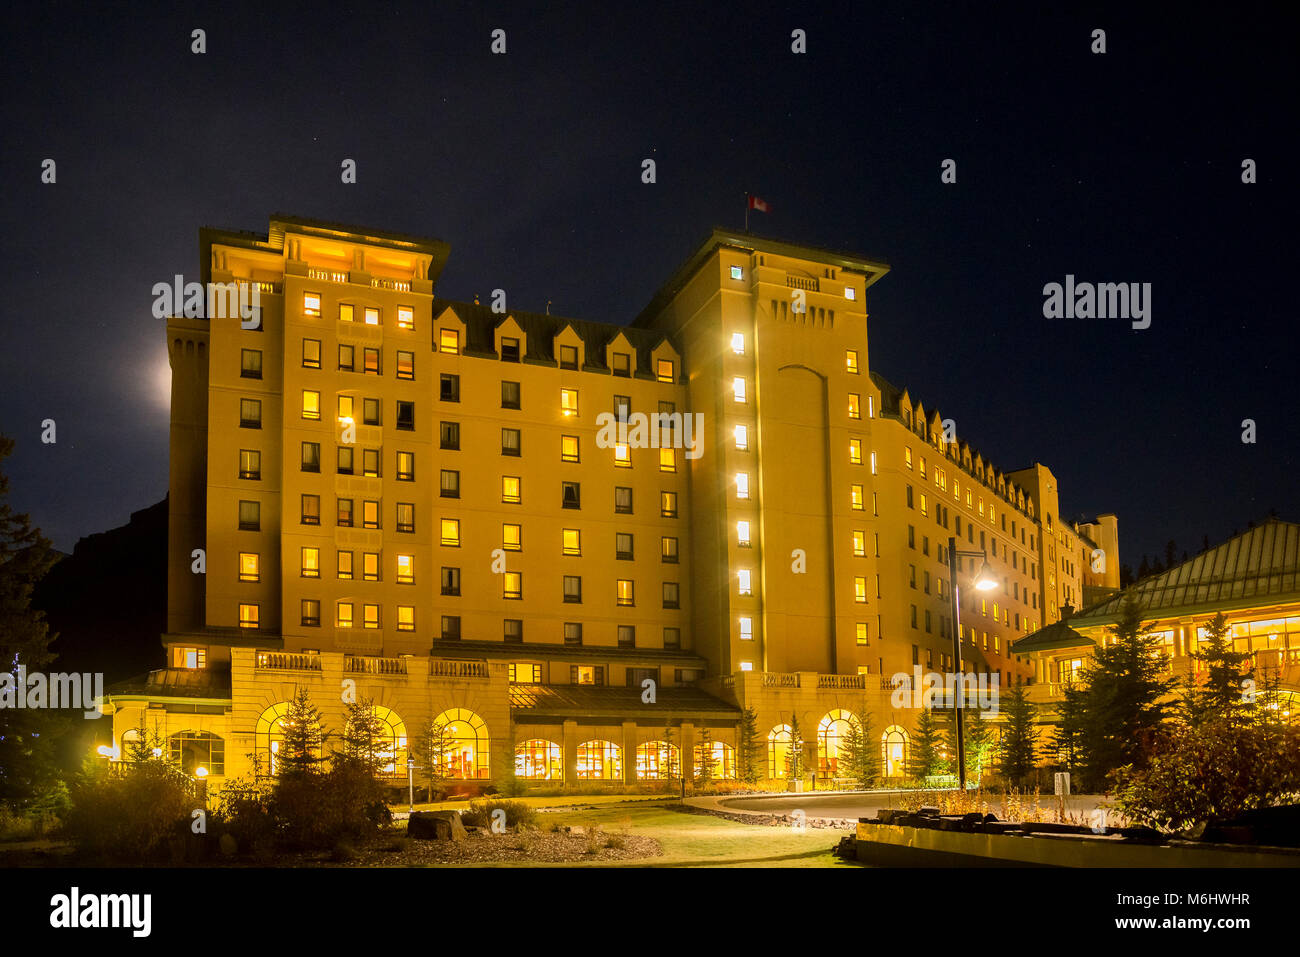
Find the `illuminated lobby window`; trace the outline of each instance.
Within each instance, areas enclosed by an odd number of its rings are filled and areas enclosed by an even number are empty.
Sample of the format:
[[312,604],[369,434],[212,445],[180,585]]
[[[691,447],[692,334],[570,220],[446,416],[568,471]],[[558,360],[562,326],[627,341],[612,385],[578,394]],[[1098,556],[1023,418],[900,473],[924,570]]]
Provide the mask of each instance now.
[[861,440],[857,439],[850,439],[849,446],[849,456],[850,464],[858,465],[862,464],[862,453]]
[[882,756],[882,767],[885,777],[892,778],[904,777],[907,773],[907,762],[908,736],[906,730],[897,725],[890,725],[883,733],[881,738]]
[[852,713],[843,709],[834,709],[824,716],[819,723],[817,733],[819,772],[834,777],[838,775],[842,745],[854,727],[860,730],[858,718]]
[[239,557],[239,582],[256,582],[260,581],[259,570],[259,557],[257,553],[240,552]]
[[515,753],[515,772],[517,777],[527,780],[541,780],[562,782],[564,776],[563,751],[557,743],[542,739],[531,739],[516,746]]
[[792,738],[792,731],[789,725],[782,724],[773,728],[768,734],[768,778],[773,779],[784,779],[787,775],[787,766]]
[[305,578],[320,578],[320,549],[316,547],[301,547],[301,576]]
[[860,395],[851,392],[848,397],[848,416],[852,419],[860,419]]
[[618,781],[622,779],[622,750],[618,745],[608,741],[592,740],[581,743],[577,748],[576,777],[581,780],[605,780]]
[[846,371],[851,374],[859,374],[858,354],[856,350],[846,350]]
[[[711,758],[712,766],[711,777],[716,780],[721,779],[726,780],[735,779],[736,775],[735,749],[732,745],[718,741],[712,741],[707,746],[708,750],[707,755]],[[704,766],[706,754],[706,745],[702,742],[694,745],[693,752],[696,770]],[[752,670],[752,664],[748,662],[743,662],[741,670]]]
[[752,596],[751,575],[750,569],[742,569],[737,572],[738,590],[739,595],[744,596]]
[[445,354],[459,354],[460,349],[459,344],[459,334],[457,330],[451,329],[441,329],[439,332],[439,352]]
[[561,411],[564,416],[576,416],[578,413],[578,394],[577,390],[569,389],[561,389]]
[[239,627],[254,629],[259,627],[260,621],[260,610],[259,605],[250,603],[241,603],[239,606]]
[[414,556],[407,554],[399,554],[397,557],[397,573],[396,582],[402,584],[414,584]]
[[745,377],[733,377],[732,389],[734,401],[738,403],[746,403],[746,382]]
[[206,649],[197,647],[174,647],[172,651],[172,667],[191,669],[201,669],[206,667]]
[[741,520],[736,523],[737,533],[737,543],[739,547],[751,547],[750,521]]
[[321,314],[321,297],[319,293],[304,293],[303,304],[303,312],[304,316],[313,317],[319,317]]
[[192,776],[198,768],[203,768],[211,775],[225,775],[225,746],[222,738],[210,732],[186,730],[172,735],[168,739],[168,748],[171,761],[186,774]]
[[397,325],[399,329],[409,330],[414,329],[415,324],[414,317],[414,309],[410,306],[397,306]]
[[747,473],[742,472],[736,474],[736,491],[738,499],[747,499],[750,497],[749,488],[749,477]]
[[561,460],[564,462],[579,462],[579,437],[571,435],[561,435]]
[[415,610],[414,606],[409,606],[399,605],[397,608],[397,631],[415,631]]
[[745,355],[745,338],[743,333],[733,333],[731,337],[731,349],[735,355]]
[[581,556],[580,535],[580,530],[576,529],[562,529],[562,554],[570,556]]
[[663,780],[680,777],[679,750],[677,746],[661,740],[644,742],[636,748],[636,776],[638,780]]
[[435,723],[444,725],[451,744],[447,752],[445,771],[449,777],[457,779],[486,779],[490,777],[489,757],[490,751],[488,731],[482,719],[475,713],[466,709],[456,708],[444,712],[435,719]]

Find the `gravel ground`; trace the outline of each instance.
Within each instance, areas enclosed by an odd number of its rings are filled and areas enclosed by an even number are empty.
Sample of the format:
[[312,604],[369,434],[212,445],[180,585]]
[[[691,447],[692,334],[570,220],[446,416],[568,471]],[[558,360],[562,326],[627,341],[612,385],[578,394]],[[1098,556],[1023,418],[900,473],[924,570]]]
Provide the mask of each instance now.
[[[463,842],[418,840],[396,837],[381,838],[371,844],[357,848],[355,859],[345,862],[332,860],[331,854],[303,856],[300,863],[311,866],[387,867],[416,866],[435,864],[604,862],[633,860],[660,856],[663,852],[658,842],[652,838],[599,831],[578,833],[545,832],[535,827],[519,833],[496,834],[471,831]],[[611,838],[623,847],[607,847],[606,842]],[[291,863],[282,859],[276,863]]]

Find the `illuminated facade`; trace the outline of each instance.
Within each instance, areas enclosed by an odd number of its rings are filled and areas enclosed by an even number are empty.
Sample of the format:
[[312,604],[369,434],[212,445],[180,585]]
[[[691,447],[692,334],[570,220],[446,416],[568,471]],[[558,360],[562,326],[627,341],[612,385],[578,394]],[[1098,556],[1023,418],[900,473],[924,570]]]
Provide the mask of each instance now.
[[[744,707],[756,710],[761,749],[780,778],[796,718],[809,765],[832,777],[846,727],[868,714],[887,769],[901,775],[915,712],[891,709],[892,676],[915,666],[952,670],[947,540],[985,551],[1002,587],[963,597],[964,670],[996,672],[1004,683],[1031,673],[1009,643],[1037,629],[1057,605],[1119,567],[1114,516],[1078,528],[1060,520],[1055,480],[1044,466],[1004,474],[945,429],[941,417],[869,370],[865,293],[889,268],[874,261],[722,231],[714,231],[628,327],[439,299],[434,290],[450,250],[439,241],[276,216],[266,235],[201,230],[202,281],[259,289],[260,323],[178,316],[168,321],[172,390],[167,666],[111,692],[117,744],[145,715],[196,762],[219,739],[225,776],[247,772],[251,753],[273,765],[277,719],[296,686],[308,688],[329,729],[343,726],[342,687],[377,701],[393,730],[396,765],[409,738],[433,720],[455,723],[457,773],[466,781],[496,781],[506,768],[536,782],[643,781],[694,773],[706,754],[719,777],[734,775],[737,718]],[[1100,548],[1103,572],[1079,563]]]

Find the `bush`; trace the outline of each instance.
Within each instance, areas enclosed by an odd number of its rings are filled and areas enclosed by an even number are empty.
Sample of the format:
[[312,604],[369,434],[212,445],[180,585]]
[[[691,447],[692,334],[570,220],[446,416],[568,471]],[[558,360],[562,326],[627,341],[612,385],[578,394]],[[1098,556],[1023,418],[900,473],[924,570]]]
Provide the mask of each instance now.
[[256,783],[245,779],[233,779],[227,782],[219,793],[217,807],[212,816],[210,830],[220,835],[228,834],[234,839],[236,852],[268,856],[267,849],[273,845],[276,835],[276,824],[270,813],[268,792]]
[[71,804],[65,822],[65,833],[80,849],[92,854],[111,856],[118,859],[155,859],[169,853],[173,839],[188,835],[192,811],[198,806],[191,781],[177,769],[160,760],[124,765],[121,773],[111,773],[106,767],[83,775],[71,793]]
[[519,826],[532,824],[536,816],[535,809],[523,801],[495,798],[485,798],[471,801],[468,810],[461,812],[462,824],[490,829],[493,811],[500,809],[505,811],[507,827],[514,828]]
[[391,823],[391,815],[383,799],[383,786],[376,782],[361,762],[337,757],[326,772],[307,771],[281,776],[268,799],[268,811],[283,844],[298,849],[330,849],[343,840],[361,840],[374,835],[381,826]]
[[42,837],[54,830],[58,825],[58,819],[50,814],[36,812],[32,810],[20,811],[0,805],[0,842],[13,842],[31,840]]
[[1113,773],[1117,808],[1132,821],[1166,831],[1181,831],[1202,823],[1233,819],[1245,811],[1277,804],[1300,789],[1300,727],[1272,727],[1262,723],[1220,718],[1201,723],[1193,734],[1186,729],[1169,729],[1158,737],[1146,768],[1124,767]]

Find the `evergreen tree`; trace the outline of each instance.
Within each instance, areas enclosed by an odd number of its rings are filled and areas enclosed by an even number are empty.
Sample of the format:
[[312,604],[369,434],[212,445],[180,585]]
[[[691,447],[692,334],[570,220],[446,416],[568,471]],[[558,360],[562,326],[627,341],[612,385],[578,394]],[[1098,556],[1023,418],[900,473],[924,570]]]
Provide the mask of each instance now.
[[1034,773],[1036,762],[1036,742],[1034,726],[1035,707],[1028,698],[1023,685],[1014,685],[1002,696],[1001,707],[1005,720],[998,756],[1000,773],[1013,785],[1018,785]]
[[387,767],[394,764],[397,759],[394,742],[388,725],[379,715],[372,699],[362,699],[347,705],[345,727],[342,743],[342,754],[346,760],[354,761],[372,778],[378,778],[384,774]]
[[943,754],[945,747],[945,737],[943,729],[930,708],[924,708],[918,717],[912,746],[909,750],[909,776],[922,782],[927,778],[944,772],[948,766]]
[[803,747],[802,735],[798,724],[797,715],[792,714],[789,747],[785,760],[785,768],[788,781],[794,781],[801,780],[804,772]]
[[671,720],[664,727],[664,746],[659,757],[660,765],[660,778],[670,783],[679,776],[680,769],[674,765],[678,763],[673,761],[673,749],[676,744]]
[[426,785],[428,801],[432,802],[434,790],[450,777],[448,755],[455,747],[455,742],[446,723],[432,718],[424,727],[418,737],[417,750],[422,780]]
[[1220,612],[1206,627],[1206,640],[1190,653],[1190,657],[1207,665],[1204,680],[1188,690],[1185,700],[1187,720],[1194,727],[1218,717],[1233,720],[1243,719],[1254,710],[1254,703],[1243,692],[1243,682],[1255,680],[1255,672],[1250,653],[1233,651],[1226,617]]
[[739,781],[746,784],[756,784],[761,776],[761,763],[762,757],[758,738],[757,715],[753,708],[747,708],[742,711],[737,730],[737,773]]
[[706,788],[711,785],[716,773],[716,761],[711,734],[708,728],[703,728],[697,755],[695,771],[696,782],[699,787]]
[[1142,766],[1151,737],[1170,710],[1168,697],[1175,684],[1165,673],[1166,660],[1161,643],[1150,636],[1151,625],[1144,625],[1137,601],[1130,596],[1121,606],[1119,622],[1109,629],[1113,639],[1097,649],[1082,675],[1083,687],[1077,694],[1077,750],[1084,788],[1104,790],[1108,773],[1126,765]]
[[[965,749],[965,767],[968,780],[980,781],[984,770],[991,764],[991,757],[995,748],[994,730],[979,709],[965,708],[963,718],[963,741]],[[955,743],[951,753],[956,754]]]
[[873,740],[874,735],[872,718],[863,706],[861,720],[850,720],[849,728],[840,743],[840,756],[839,765],[840,775],[849,777],[858,789],[870,789],[876,785],[880,775],[880,753]]
[[303,773],[316,773],[324,760],[323,749],[325,734],[318,709],[313,705],[306,689],[298,687],[281,721],[283,736],[277,758],[277,771],[282,777]]
[[167,743],[157,722],[151,727],[146,723],[145,715],[142,711],[133,735],[125,744],[125,753],[121,755],[122,759],[136,765],[152,762],[164,762],[168,761]]

